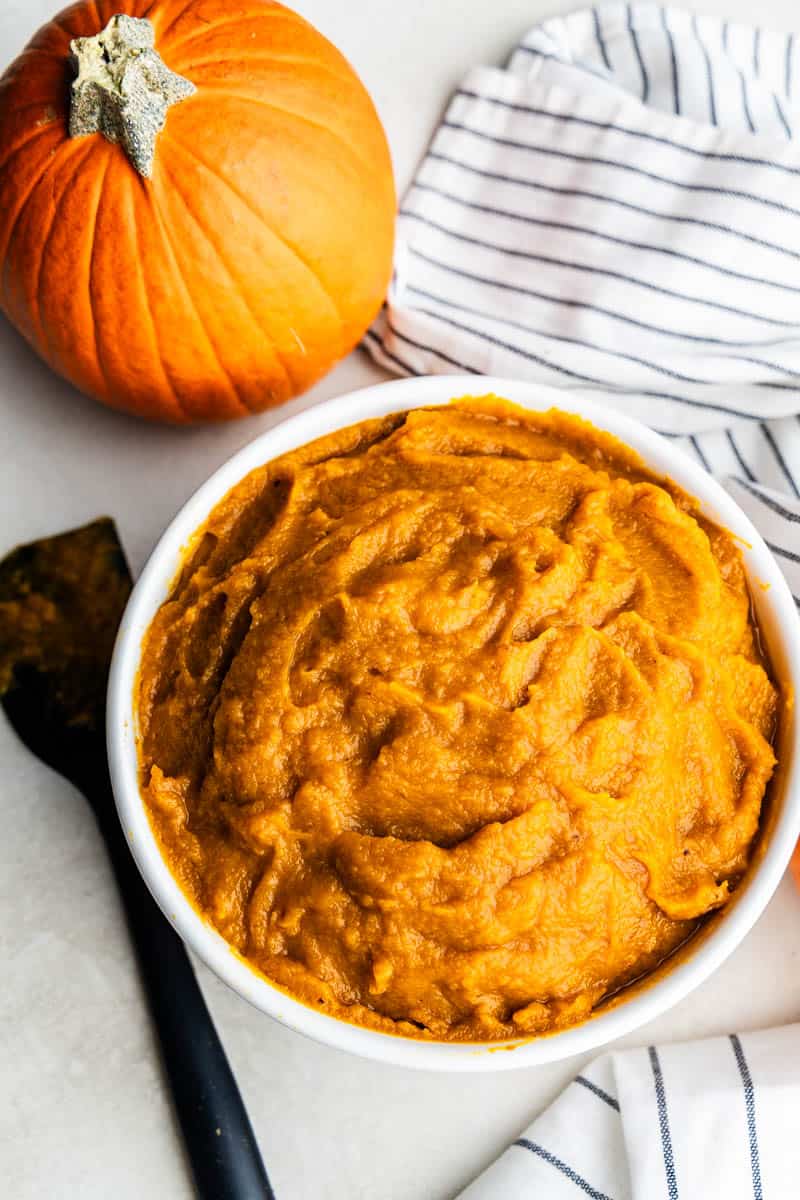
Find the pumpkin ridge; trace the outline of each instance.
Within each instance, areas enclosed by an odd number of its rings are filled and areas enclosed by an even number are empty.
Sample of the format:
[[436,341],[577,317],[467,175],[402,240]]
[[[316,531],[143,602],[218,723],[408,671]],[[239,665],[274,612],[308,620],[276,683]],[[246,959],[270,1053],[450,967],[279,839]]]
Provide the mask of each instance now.
[[35,285],[33,291],[32,317],[39,330],[39,334],[49,356],[53,358],[52,348],[46,332],[42,314],[42,294],[44,266],[52,238],[58,224],[58,220],[75,178],[89,154],[94,147],[84,144],[82,148],[84,151],[83,155],[75,154],[71,155],[67,165],[72,168],[62,184],[48,221],[42,232],[38,260],[35,267]]
[[[227,19],[217,21],[213,24],[201,29],[195,29],[172,45],[170,51],[184,48],[187,44],[224,29],[226,30],[241,22],[260,20],[268,17],[272,20],[277,17],[289,23],[307,28],[312,28],[299,14],[280,4],[271,4],[268,6],[264,5],[250,13],[239,13]],[[178,20],[188,11],[189,4],[181,12],[176,20],[171,22],[167,29],[173,29]]]
[[[237,287],[240,293],[242,301],[261,339],[267,340],[260,321],[255,315],[245,294],[245,290],[228,264],[215,242],[198,218],[175,177],[164,165],[162,160],[162,168],[169,177],[175,191],[180,198],[199,231],[213,250],[219,261],[231,280]],[[269,339],[274,357],[282,370],[291,393],[295,386],[292,375],[288,368],[280,351],[274,341]]]
[[[61,57],[69,51],[68,43],[71,38],[85,36],[85,31],[80,18],[85,15],[85,6],[81,3],[76,3],[56,14],[52,19],[40,32],[39,36],[47,35],[54,31],[62,38],[66,39],[66,44],[63,51],[59,51],[56,56]],[[101,20],[95,8],[95,20]],[[79,18],[77,24],[73,23],[75,17]]]
[[10,268],[9,253],[22,215],[37,188],[43,182],[50,170],[64,160],[58,160],[58,154],[54,153],[43,161],[38,172],[34,176],[30,186],[20,203],[11,221],[5,244],[0,250],[0,261],[3,265],[2,286],[3,297],[7,296],[6,282]]
[[[275,53],[263,54],[252,54],[240,53],[234,58],[225,57],[221,58],[212,57],[203,59],[192,59],[190,67],[183,67],[194,72],[210,66],[231,66],[238,67],[244,64],[285,64],[292,66],[308,67],[315,71],[327,74],[344,86],[352,87],[353,79],[335,70],[331,64],[315,60],[306,56],[296,55],[283,55]],[[198,83],[198,87],[206,86]]]
[[173,264],[175,272],[211,351],[213,357],[217,363],[221,372],[227,379],[234,399],[242,409],[244,414],[251,415],[255,411],[239,392],[237,385],[226,366],[212,337],[187,281],[179,260],[175,246],[159,204],[154,200],[152,210],[160,229],[163,240]]
[[[189,412],[172,379],[161,349],[159,327],[153,312],[148,285],[148,272],[142,269],[139,273],[146,314],[151,328],[153,346],[156,360],[169,390],[173,395],[178,412],[186,420],[190,420],[192,416]],[[140,263],[145,262],[142,254],[138,214],[135,193],[130,186],[126,186],[125,191],[130,211],[130,224],[133,234],[135,260]],[[144,187],[136,176],[133,185]],[[132,178],[126,174],[126,181]]]
[[359,166],[371,171],[372,165],[369,160],[361,156],[355,146],[337,131],[320,121],[270,100],[236,91],[210,83],[203,83],[198,86],[200,97],[205,92],[213,92],[240,101],[268,109],[307,125],[316,130],[320,130],[335,139],[337,143],[349,151]]
[[[112,17],[124,11],[125,15],[137,18],[148,18],[148,13],[160,4],[164,4],[164,0],[126,0],[127,7],[123,10],[120,5],[120,0],[94,0],[101,28],[105,26]],[[142,7],[145,11],[139,11]]]
[[49,49],[45,46],[37,45],[35,39],[26,45],[15,61],[19,66],[28,56],[37,55],[62,63],[64,56],[62,52]]
[[[187,2],[175,12],[173,12],[166,24],[160,28],[158,24],[158,13],[156,13],[156,19],[153,23],[156,30],[157,37],[161,39],[165,38],[181,18],[187,12],[194,0],[187,0]],[[152,2],[148,9],[148,14],[156,5]]]
[[15,155],[35,140],[36,137],[53,129],[57,122],[51,122],[39,126],[34,129],[32,133],[23,140],[12,146],[8,154],[0,163],[0,174],[2,174]]
[[[101,173],[97,180],[94,199],[95,209],[91,217],[91,221],[86,228],[91,229],[89,241],[89,252],[86,256],[86,263],[89,267],[86,271],[86,303],[89,307],[89,312],[93,314],[95,306],[92,297],[92,273],[95,261],[95,243],[97,239],[97,216],[100,206],[108,168],[109,155]],[[100,336],[97,331],[97,323],[90,319],[91,333],[95,343],[95,360],[102,384],[108,396],[112,395],[100,348]]]
[[[78,36],[84,36],[89,30],[89,26],[84,27],[81,20],[88,5],[77,2],[58,12],[36,33],[26,49],[41,49],[38,43],[57,36],[63,44],[53,51],[43,51],[62,61],[69,52],[69,39]],[[96,8],[95,0],[90,0],[94,9],[94,18],[98,23],[101,19]]]
[[[95,304],[95,291],[94,280],[98,222],[99,212],[103,197],[106,179],[111,159],[111,147],[108,145],[104,166],[98,180],[96,200],[90,226],[90,236],[88,260],[87,282],[88,304],[90,313],[94,314]],[[104,361],[99,329],[97,321],[93,319],[89,323],[92,327],[97,365],[106,393],[109,398],[113,395]]]
[[218,170],[207,163],[197,152],[170,138],[170,140],[207,170],[235,195],[251,214],[256,217],[273,236],[279,242],[294,256],[313,278],[330,304],[343,330],[345,326],[345,321],[334,298],[312,266],[307,262],[297,248],[272,226],[266,219],[239,190],[232,182],[221,175]]

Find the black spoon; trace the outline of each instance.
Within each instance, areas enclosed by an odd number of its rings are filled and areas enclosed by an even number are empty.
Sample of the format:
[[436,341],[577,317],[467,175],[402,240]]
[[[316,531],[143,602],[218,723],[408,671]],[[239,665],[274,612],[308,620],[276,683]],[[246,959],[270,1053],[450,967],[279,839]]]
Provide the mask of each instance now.
[[106,682],[115,636],[133,582],[112,520],[103,519],[83,528],[17,548],[0,563],[0,701],[17,735],[34,754],[77,786],[89,801],[106,844],[117,880],[200,1200],[275,1200],[243,1101],[183,945],[152,899],[133,861],[114,807],[107,766],[104,732]]

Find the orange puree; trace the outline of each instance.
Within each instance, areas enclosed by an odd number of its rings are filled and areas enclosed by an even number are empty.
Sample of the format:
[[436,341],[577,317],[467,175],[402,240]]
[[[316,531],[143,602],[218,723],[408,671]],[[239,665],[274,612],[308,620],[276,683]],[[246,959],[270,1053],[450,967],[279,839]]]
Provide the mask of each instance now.
[[723,905],[746,868],[774,758],[770,745],[779,699],[761,660],[739,551],[730,536],[700,519],[694,502],[668,483],[654,481],[631,450],[585,423],[557,412],[533,415],[488,397],[364,422],[303,447],[254,471],[221,501],[190,547],[183,571],[145,638],[139,685],[141,777],[150,816],[166,859],[195,906],[255,968],[305,1002],[352,1021],[413,1036],[472,1041],[538,1033],[579,1021],[600,1001],[665,958],[709,911]]

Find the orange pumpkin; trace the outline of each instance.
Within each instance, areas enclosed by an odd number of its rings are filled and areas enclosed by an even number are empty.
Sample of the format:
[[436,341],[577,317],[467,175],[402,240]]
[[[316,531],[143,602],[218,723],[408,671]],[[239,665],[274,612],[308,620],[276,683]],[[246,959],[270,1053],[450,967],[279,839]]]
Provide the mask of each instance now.
[[67,9],[41,30],[0,81],[0,307],[53,369],[102,402],[147,417],[179,422],[231,418],[274,406],[305,390],[356,344],[383,301],[391,269],[396,194],[386,139],[371,100],[344,57],[306,21],[280,4],[256,0],[89,0]]

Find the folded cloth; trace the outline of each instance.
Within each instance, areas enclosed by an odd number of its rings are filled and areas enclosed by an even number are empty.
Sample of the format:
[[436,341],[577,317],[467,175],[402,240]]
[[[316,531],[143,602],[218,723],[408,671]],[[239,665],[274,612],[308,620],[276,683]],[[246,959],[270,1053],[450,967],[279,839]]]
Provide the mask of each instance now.
[[[777,555],[800,602],[800,38],[648,4],[613,3],[544,22],[525,37],[504,70],[475,68],[456,94],[401,209],[395,271],[386,307],[366,341],[376,361],[402,374],[453,372],[521,376],[558,388],[605,401],[677,439],[733,493]],[[783,1200],[800,1195],[800,1142],[796,1128],[800,1097],[800,1026],[691,1044],[612,1053],[598,1060],[464,1193],[464,1200],[571,1199],[583,1194],[598,1200]]]
[[378,363],[403,374],[466,372],[524,377],[609,403],[683,443],[733,493],[778,556],[800,604],[800,62],[800,38],[650,4],[612,3],[546,21],[527,35],[504,70],[479,67],[470,72],[452,102],[401,208],[395,270],[386,306],[365,342]]
[[608,1054],[593,1063],[491,1167],[461,1194],[463,1200],[562,1200],[576,1200],[581,1194],[600,1200],[792,1200],[799,1195],[800,1155],[796,1116],[800,1108],[800,1024],[765,1032]]

